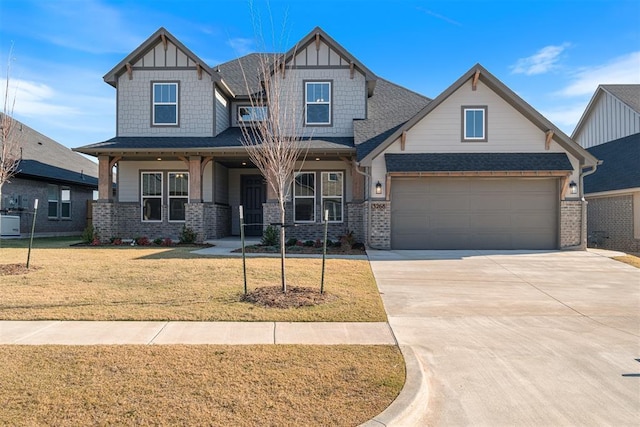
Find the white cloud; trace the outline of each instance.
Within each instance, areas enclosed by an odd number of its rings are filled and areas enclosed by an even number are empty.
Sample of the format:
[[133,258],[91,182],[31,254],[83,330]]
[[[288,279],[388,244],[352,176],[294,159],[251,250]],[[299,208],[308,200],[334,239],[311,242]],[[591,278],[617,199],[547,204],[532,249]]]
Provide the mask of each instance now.
[[588,95],[592,95],[600,84],[636,84],[640,83],[640,51],[636,51],[613,59],[606,64],[583,68],[574,74],[570,84],[558,92],[559,95],[570,97]]
[[[56,98],[59,98],[51,87],[45,84],[26,80],[12,79],[9,83],[9,93],[8,97],[11,101],[16,100],[13,109],[14,114],[28,117],[41,116],[55,116],[60,117],[81,114],[81,111],[76,108],[55,103]],[[6,79],[1,79],[2,88],[0,90],[0,96],[4,99],[6,83]]]
[[255,40],[254,39],[237,37],[238,38],[233,38],[229,39],[228,43],[231,48],[239,55],[245,55],[254,51]]
[[552,45],[544,47],[532,56],[518,59],[516,63],[510,67],[514,74],[536,75],[546,73],[556,68],[561,55],[563,51],[570,47],[570,43],[564,43],[561,45]]

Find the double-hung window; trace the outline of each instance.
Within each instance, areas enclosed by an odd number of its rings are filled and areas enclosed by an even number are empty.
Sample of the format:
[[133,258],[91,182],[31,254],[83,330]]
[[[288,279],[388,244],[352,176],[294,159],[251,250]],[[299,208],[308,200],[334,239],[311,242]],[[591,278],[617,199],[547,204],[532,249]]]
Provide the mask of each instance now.
[[63,187],[60,192],[61,207],[60,214],[60,218],[65,219],[71,219],[71,196],[70,189]]
[[48,218],[53,219],[58,219],[59,201],[59,190],[58,186],[54,185],[48,185],[47,189],[48,193]]
[[162,172],[141,172],[141,219],[145,222],[158,222],[162,221],[163,178]]
[[322,214],[324,219],[324,212],[328,210],[328,222],[342,222],[343,218],[343,172],[321,172],[322,182]]
[[152,103],[152,124],[159,126],[178,126],[178,90],[179,90],[177,82],[152,82],[152,94],[153,98]]
[[169,189],[168,193],[169,203],[169,221],[185,221],[185,206],[188,202],[189,190],[189,176],[187,172],[169,172],[168,177]]
[[467,107],[462,107],[462,134],[462,141],[474,141],[483,142],[487,141],[487,106],[469,106]]
[[48,185],[47,189],[48,199],[48,219],[71,219],[71,190],[67,187],[60,187],[56,185]]
[[315,222],[315,172],[302,172],[295,175],[293,192],[294,198],[294,222]]
[[305,125],[331,125],[331,119],[332,115],[331,108],[331,82],[311,82],[307,81],[305,84]]

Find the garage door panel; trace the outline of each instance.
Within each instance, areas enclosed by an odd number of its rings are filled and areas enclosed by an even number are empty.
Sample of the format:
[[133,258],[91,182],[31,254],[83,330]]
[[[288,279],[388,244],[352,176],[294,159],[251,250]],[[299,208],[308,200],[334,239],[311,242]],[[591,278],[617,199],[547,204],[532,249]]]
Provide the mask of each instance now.
[[392,180],[391,229],[392,247],[399,249],[552,249],[557,247],[557,179],[492,178],[416,178]]

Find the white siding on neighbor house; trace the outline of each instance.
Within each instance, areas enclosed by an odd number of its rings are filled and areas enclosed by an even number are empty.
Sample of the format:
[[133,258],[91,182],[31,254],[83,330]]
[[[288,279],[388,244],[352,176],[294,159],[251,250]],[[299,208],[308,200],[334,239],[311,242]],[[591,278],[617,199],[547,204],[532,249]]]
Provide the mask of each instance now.
[[[465,83],[456,91],[407,132],[405,150],[402,151],[399,139],[389,146],[385,152],[402,154],[419,153],[479,153],[492,152],[497,153],[538,152],[543,153],[566,152],[559,144],[552,140],[549,150],[545,150],[545,133],[479,80],[476,91],[472,91],[470,82]],[[462,142],[462,106],[487,106],[487,142]],[[386,167],[383,152],[372,161],[371,197],[381,197],[375,194],[375,185],[378,181],[385,183]],[[579,184],[578,169],[579,161],[567,152],[575,173],[569,178]]]
[[230,126],[229,111],[229,102],[220,91],[216,87],[215,92],[215,103],[216,125],[216,130],[215,135],[219,134],[225,130]]
[[587,116],[578,134],[573,139],[585,148],[589,148],[607,142],[625,137],[640,132],[640,114],[614,96],[607,92],[601,91],[601,93],[594,102],[595,103],[588,117]]
[[[205,72],[199,81],[196,69],[182,70],[148,69],[140,68],[133,70],[133,77],[130,81],[126,72],[118,78],[118,103],[117,114],[118,136],[213,136],[213,95],[211,79]],[[152,100],[151,81],[159,82],[166,81],[179,81],[178,107],[179,113],[179,126],[151,126]]]
[[[166,171],[189,171],[184,162],[178,161],[122,161],[118,163],[118,202],[138,202],[140,195],[140,175],[141,171],[159,172]],[[164,190],[166,194],[166,182],[164,182],[165,188]]]
[[[366,84],[364,75],[359,72],[354,72],[354,78],[350,79],[350,69],[346,68],[317,68],[286,70],[286,85],[282,100],[289,106],[289,115],[293,111],[300,119],[297,132],[305,136],[332,137],[353,137],[353,120],[366,118]],[[332,124],[328,126],[303,126],[304,120],[304,81],[332,81],[331,108]]]

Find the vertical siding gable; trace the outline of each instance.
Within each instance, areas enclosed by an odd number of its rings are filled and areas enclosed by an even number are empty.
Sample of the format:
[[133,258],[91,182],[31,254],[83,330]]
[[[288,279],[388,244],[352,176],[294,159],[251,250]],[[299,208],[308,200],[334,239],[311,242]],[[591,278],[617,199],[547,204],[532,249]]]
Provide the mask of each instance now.
[[640,115],[627,105],[606,91],[602,91],[601,95],[595,100],[595,104],[580,131],[574,139],[584,148],[589,148],[607,142],[640,132]]
[[319,47],[317,50],[315,40],[312,43],[301,49],[296,54],[293,59],[289,59],[289,64],[300,67],[312,67],[316,66],[321,67],[348,67],[350,63],[348,59],[344,58],[334,49],[323,41],[322,40]]

